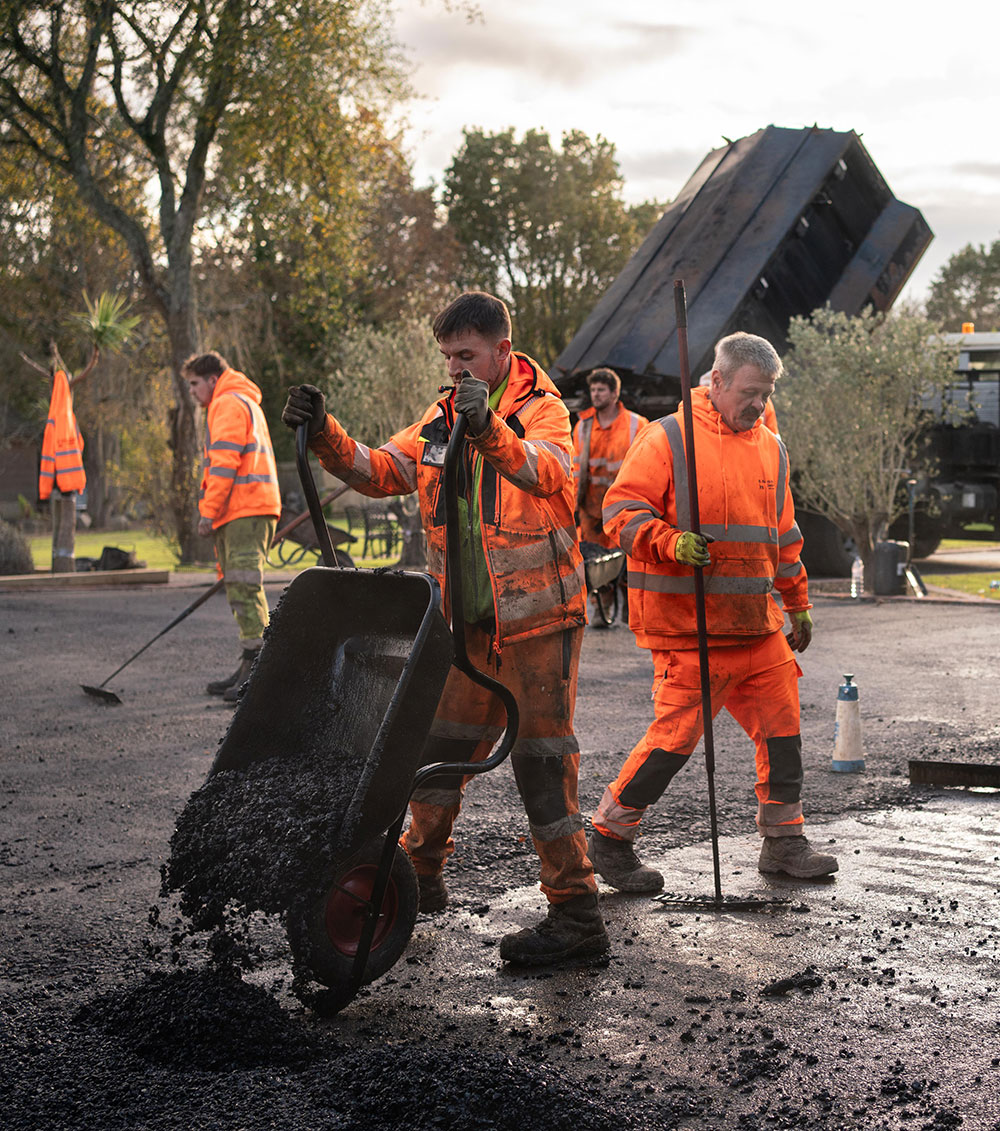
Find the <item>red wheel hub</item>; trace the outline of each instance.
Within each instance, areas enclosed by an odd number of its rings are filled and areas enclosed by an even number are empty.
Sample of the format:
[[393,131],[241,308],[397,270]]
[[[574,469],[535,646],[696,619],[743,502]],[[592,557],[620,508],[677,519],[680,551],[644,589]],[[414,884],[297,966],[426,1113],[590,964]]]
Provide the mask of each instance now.
[[[325,912],[325,927],[328,938],[334,947],[346,956],[354,956],[357,952],[378,868],[374,865],[364,863],[342,875],[327,896]],[[384,896],[371,947],[373,951],[382,943],[394,924],[398,908],[398,895],[395,883],[390,876]]]

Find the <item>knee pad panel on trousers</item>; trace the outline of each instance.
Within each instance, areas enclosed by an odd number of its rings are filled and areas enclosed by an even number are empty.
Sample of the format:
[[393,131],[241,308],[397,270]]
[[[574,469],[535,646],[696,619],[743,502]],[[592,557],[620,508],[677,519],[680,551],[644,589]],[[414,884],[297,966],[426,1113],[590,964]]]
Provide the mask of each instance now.
[[654,748],[619,795],[620,803],[632,809],[644,809],[659,799],[673,777],[689,761],[689,756],[665,750],[661,748]]
[[564,760],[562,756],[521,756],[514,754],[511,759],[517,785],[522,798],[529,821],[534,826],[546,826],[567,816],[567,803]]
[[[457,763],[469,762],[473,757],[478,745],[477,740],[447,738],[432,735],[427,741],[421,756],[421,765],[425,766],[436,762]],[[465,778],[461,773],[435,775],[424,784],[435,790],[460,789]]]
[[770,769],[768,779],[768,800],[773,802],[790,803],[799,801],[803,779],[801,752],[801,735],[770,737],[766,741]]

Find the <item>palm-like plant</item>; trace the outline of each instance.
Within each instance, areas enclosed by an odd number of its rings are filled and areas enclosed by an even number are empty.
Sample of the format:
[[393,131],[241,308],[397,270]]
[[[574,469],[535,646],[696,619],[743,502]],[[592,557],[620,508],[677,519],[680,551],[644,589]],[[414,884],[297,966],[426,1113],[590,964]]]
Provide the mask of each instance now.
[[122,296],[102,292],[93,302],[84,290],[83,296],[87,311],[72,314],[75,322],[82,323],[95,350],[100,351],[117,352],[142,320],[139,316],[128,316],[130,305]]

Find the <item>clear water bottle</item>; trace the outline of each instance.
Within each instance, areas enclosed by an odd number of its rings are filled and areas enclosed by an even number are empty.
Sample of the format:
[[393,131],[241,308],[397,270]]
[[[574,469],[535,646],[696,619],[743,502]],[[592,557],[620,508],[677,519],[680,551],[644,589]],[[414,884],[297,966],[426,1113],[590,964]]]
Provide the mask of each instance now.
[[855,556],[851,569],[851,598],[858,598],[864,595],[864,569],[863,562],[860,556]]

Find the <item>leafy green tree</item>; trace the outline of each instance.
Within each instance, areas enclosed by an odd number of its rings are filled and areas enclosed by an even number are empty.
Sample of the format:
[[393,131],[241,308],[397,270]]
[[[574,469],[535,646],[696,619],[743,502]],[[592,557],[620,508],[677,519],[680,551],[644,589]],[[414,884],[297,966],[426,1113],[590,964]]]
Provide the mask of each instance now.
[[554,149],[546,132],[530,129],[519,141],[511,128],[495,133],[467,128],[462,145],[445,174],[443,198],[450,224],[462,249],[461,282],[464,287],[491,290],[509,302],[516,324],[517,344],[550,365],[645,235],[656,206],[626,207],[621,198],[622,184],[613,144],[598,136],[592,140],[579,130],[563,134],[561,149]]
[[[166,328],[175,398],[171,436],[171,506],[184,562],[196,551],[195,467],[198,447],[194,405],[179,371],[184,360],[202,344],[198,299],[203,254],[224,231],[222,209],[205,212],[206,190],[216,167],[221,181],[246,178],[242,195],[220,187],[216,200],[239,196],[247,207],[233,219],[243,235],[254,206],[251,179],[260,166],[227,167],[227,147],[246,155],[250,128],[259,123],[267,173],[284,172],[266,191],[295,197],[311,195],[301,189],[301,171],[330,168],[368,144],[373,125],[402,89],[401,64],[385,31],[389,21],[386,0],[47,0],[43,3],[8,0],[0,17],[0,146],[18,148],[72,181],[84,206],[125,242],[146,300]],[[152,209],[122,189],[121,167],[151,187]],[[311,228],[300,223],[301,238],[316,242],[334,226],[328,213],[318,209]],[[305,282],[322,294],[337,266],[324,273],[315,265]]]
[[977,331],[1000,331],[1000,238],[989,246],[969,244],[953,255],[941,269],[930,285],[926,309],[927,317],[945,331],[959,332],[963,322],[973,322]]
[[780,426],[796,479],[796,497],[801,505],[830,519],[846,537],[852,537],[867,568],[872,563],[873,548],[900,510],[903,482],[918,457],[926,416],[924,407],[953,380],[954,350],[933,338],[935,326],[909,310],[853,317],[825,308],[792,320],[789,329],[790,350],[783,360],[788,374],[780,381]]

